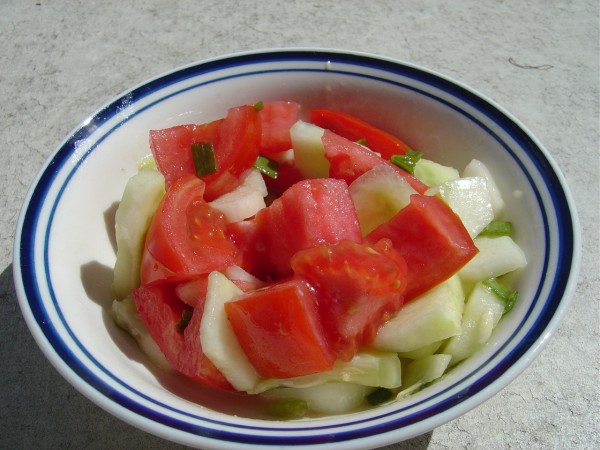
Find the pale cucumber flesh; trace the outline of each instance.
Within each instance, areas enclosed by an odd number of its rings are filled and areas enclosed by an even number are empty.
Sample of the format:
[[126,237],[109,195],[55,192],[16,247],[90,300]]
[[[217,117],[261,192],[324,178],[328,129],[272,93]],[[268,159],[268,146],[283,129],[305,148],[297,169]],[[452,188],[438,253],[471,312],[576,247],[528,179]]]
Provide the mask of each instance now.
[[381,350],[401,352],[410,352],[458,334],[461,332],[461,323],[464,304],[464,295],[459,277],[454,276],[407,304],[391,319],[381,326],[372,345],[376,348]]

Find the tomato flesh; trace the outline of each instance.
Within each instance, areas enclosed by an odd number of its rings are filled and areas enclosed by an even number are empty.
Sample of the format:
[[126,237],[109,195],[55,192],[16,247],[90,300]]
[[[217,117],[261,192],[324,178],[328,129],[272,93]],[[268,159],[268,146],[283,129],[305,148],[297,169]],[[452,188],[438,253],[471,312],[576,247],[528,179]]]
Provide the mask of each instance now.
[[314,294],[307,284],[297,279],[292,279],[240,296],[236,300],[225,303],[225,311],[239,342],[252,365],[261,376],[269,378],[288,378],[320,372],[332,369],[334,358],[328,347],[319,321]]
[[361,175],[378,165],[385,164],[391,167],[397,172],[419,193],[424,193],[429,187],[407,172],[381,157],[372,151],[360,145],[334,133],[329,130],[325,130],[322,137],[322,140],[325,151],[325,157],[330,161],[330,176],[334,178],[339,178],[345,180],[349,185]]
[[310,111],[310,121],[314,124],[322,128],[328,129],[341,136],[351,141],[358,141],[362,139],[366,140],[366,146],[373,151],[378,153],[385,159],[389,159],[396,154],[405,154],[410,147],[404,142],[395,136],[380,129],[354,116],[336,111],[324,109],[318,109]]
[[460,219],[443,200],[438,197],[412,194],[409,205],[402,209],[389,221],[379,226],[366,236],[367,241],[373,243],[385,238],[390,239],[394,247],[405,260],[408,268],[407,288],[404,299],[411,300],[452,276],[478,252],[476,247]]
[[184,175],[193,175],[196,173],[191,151],[191,144],[205,142],[214,142],[217,135],[217,131],[223,120],[222,119],[200,125],[190,124],[177,126],[159,130],[150,130],[150,147],[154,158],[158,168],[165,178],[165,186],[167,190],[178,179]]
[[[291,275],[290,259],[297,251],[325,243],[334,243],[344,239],[360,242],[362,238],[356,212],[346,184],[343,180],[327,179],[311,179],[297,183],[288,189],[268,207],[259,211],[255,217],[257,228],[257,241],[255,245],[256,253],[253,258],[264,258],[271,266],[270,275],[277,278]],[[264,274],[256,274],[261,279]]]
[[298,103],[287,101],[273,101],[265,103],[259,113],[261,125],[261,137],[260,154],[266,155],[287,150],[291,148],[291,144],[290,129],[298,119],[300,107]]
[[246,105],[229,109],[225,118],[218,128],[214,144],[217,172],[202,177],[206,184],[205,199],[211,201],[223,194],[232,190],[242,182],[240,175],[254,165],[259,153],[261,134],[261,129],[257,111],[253,106]]
[[300,251],[293,256],[291,264],[295,274],[306,280],[316,291],[319,316],[329,343],[337,358],[344,360],[350,360],[362,346],[367,345],[373,340],[379,327],[401,308],[403,301],[403,294],[406,288],[406,279],[407,269],[403,259],[393,249],[389,240],[383,240],[371,245],[344,240],[336,244],[327,244]]
[[141,279],[145,283],[166,277],[173,273],[181,275],[198,275],[225,268],[235,263],[238,251],[225,235],[226,221],[222,214],[203,201],[204,182],[194,176],[184,176],[176,181],[165,194],[151,222],[145,241]]
[[[199,336],[200,324],[204,306],[203,302],[192,309],[177,298],[174,283],[157,283],[134,290],[132,294],[136,307],[141,319],[149,331],[153,339],[167,359],[176,369],[184,375],[202,384],[216,388],[228,390],[234,389],[220,372],[204,354],[201,347]],[[178,324],[185,309],[193,312],[188,324],[182,332],[178,330]]]

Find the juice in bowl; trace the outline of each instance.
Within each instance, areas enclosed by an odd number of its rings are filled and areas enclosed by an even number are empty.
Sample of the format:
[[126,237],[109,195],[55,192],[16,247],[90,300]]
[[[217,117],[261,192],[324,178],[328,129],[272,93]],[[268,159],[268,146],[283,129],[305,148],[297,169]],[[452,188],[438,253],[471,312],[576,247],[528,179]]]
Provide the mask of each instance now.
[[[375,447],[416,436],[471,409],[507,384],[535,357],[562,316],[577,272],[579,240],[576,217],[564,179],[542,146],[517,120],[481,95],[438,74],[400,62],[349,52],[296,50],[241,54],[184,67],[132,89],[86,121],[59,147],[33,187],[22,217],[16,270],[21,302],[35,337],[64,376],[96,403],[142,429],[185,444],[210,448],[260,447],[268,443],[356,448]],[[174,141],[166,130],[186,132],[193,128],[193,139],[185,145],[188,171],[164,161],[156,150]],[[173,238],[173,230],[195,236],[194,246]],[[114,323],[113,319],[140,338],[145,352]],[[117,249],[125,275],[113,281]],[[399,139],[409,148],[381,146],[377,138],[389,143]],[[139,287],[134,274],[141,265]],[[126,183],[137,178],[137,190]],[[112,218],[118,209],[116,234]]]

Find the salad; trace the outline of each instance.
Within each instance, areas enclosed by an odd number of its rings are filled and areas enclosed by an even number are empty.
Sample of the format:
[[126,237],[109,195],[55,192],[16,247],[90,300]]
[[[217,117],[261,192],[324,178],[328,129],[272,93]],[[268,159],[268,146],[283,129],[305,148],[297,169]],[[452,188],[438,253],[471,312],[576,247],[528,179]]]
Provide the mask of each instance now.
[[348,412],[400,398],[424,388],[483,347],[503,315],[509,312],[518,297],[505,276],[525,267],[526,257],[514,240],[511,223],[505,220],[503,197],[486,165],[474,159],[461,171],[429,160],[398,138],[358,118],[323,108],[306,112],[296,102],[274,101],[230,108],[225,117],[208,123],[183,125],[149,132],[151,154],[140,164],[139,171],[128,181],[116,214],[117,258],[114,271],[112,316],[117,325],[129,332],[157,367],[177,371],[205,386],[260,396],[271,416],[287,419]]

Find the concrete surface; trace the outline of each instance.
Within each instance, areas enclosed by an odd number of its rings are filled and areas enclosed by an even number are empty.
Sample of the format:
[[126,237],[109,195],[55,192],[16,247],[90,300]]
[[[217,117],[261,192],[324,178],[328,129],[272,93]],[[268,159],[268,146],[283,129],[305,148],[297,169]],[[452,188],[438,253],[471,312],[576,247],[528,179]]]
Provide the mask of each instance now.
[[504,106],[529,127],[548,148],[568,179],[579,209],[584,242],[581,278],[569,313],[542,355],[514,382],[489,401],[464,416],[412,440],[387,449],[498,448],[600,448],[599,340],[599,3],[593,0],[463,1],[339,1],[203,1],[115,0],[95,2],[56,0],[2,0],[0,8],[0,448],[115,448],[174,449],[180,447],[139,431],[105,413],[68,385],[45,359],[30,336],[19,310],[12,279],[12,244],[18,212],[29,184],[45,159],[78,122],[126,88],[173,68],[211,56],[256,48],[302,46],[335,47],[376,53],[425,66],[467,83]]

